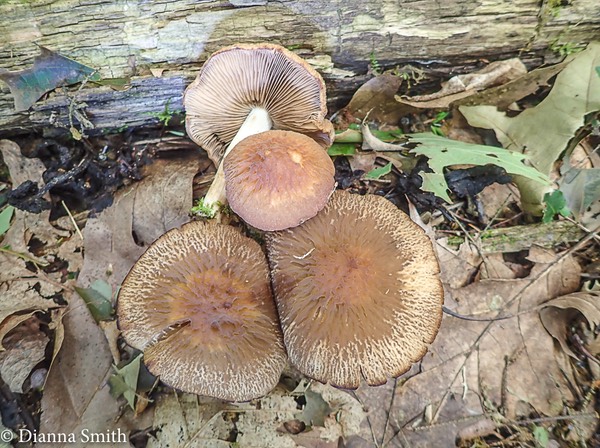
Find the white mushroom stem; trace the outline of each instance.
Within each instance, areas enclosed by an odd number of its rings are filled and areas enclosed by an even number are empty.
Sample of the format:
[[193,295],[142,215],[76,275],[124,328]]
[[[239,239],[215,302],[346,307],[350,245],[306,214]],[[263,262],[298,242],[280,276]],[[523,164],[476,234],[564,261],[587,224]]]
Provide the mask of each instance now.
[[223,169],[223,162],[231,150],[242,140],[249,136],[270,130],[272,127],[272,122],[267,111],[259,107],[255,107],[250,112],[235,136],[226,149],[213,181],[202,203],[206,209],[212,211],[213,216],[218,210],[219,204],[223,205],[227,203],[225,191],[225,181]]

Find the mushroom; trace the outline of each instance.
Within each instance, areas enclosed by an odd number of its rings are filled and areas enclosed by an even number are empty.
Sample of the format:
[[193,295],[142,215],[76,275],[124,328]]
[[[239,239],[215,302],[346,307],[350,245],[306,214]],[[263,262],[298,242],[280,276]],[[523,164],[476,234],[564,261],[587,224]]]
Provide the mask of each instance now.
[[193,222],[169,231],[153,243],[134,265],[125,279],[119,292],[117,309],[119,325],[127,344],[144,352],[144,360],[149,370],[167,384],[184,391],[231,401],[246,401],[266,394],[275,386],[286,362],[286,356],[270,286],[266,258],[259,245],[233,228],[212,223]]
[[273,129],[296,131],[308,135],[325,147],[330,146],[334,139],[333,127],[326,117],[325,85],[320,75],[301,58],[281,46],[263,43],[254,45],[238,44],[224,48],[212,54],[205,63],[200,74],[186,90],[184,97],[184,104],[186,111],[186,129],[191,138],[207,151],[208,155],[219,169],[203,203],[206,208],[215,211],[218,203],[226,202],[221,161],[236,144],[247,136]]
[[438,275],[439,267],[431,242],[419,226],[385,198],[373,195],[362,196],[336,191],[325,208],[313,218],[297,227],[266,235],[273,287],[288,355],[292,364],[309,377],[337,387],[353,389],[359,386],[362,378],[370,385],[382,385],[391,377],[397,377],[409,369],[413,363],[422,358],[438,332],[442,315],[443,291]]
[[262,230],[273,231],[296,226],[317,214],[325,205],[335,186],[335,169],[330,157],[314,140],[302,134],[289,131],[272,130],[248,137],[236,145],[224,161],[223,165],[225,177],[227,199],[232,210],[249,224]]

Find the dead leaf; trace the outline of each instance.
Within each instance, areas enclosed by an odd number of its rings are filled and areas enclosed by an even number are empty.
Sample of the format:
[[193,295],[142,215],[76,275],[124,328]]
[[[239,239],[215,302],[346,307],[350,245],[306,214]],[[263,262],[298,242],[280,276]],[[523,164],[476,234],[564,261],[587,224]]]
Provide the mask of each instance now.
[[381,123],[394,124],[398,123],[399,119],[412,109],[400,106],[396,101],[394,97],[399,88],[403,79],[390,73],[385,73],[371,79],[361,86],[354,94],[349,104],[346,106],[345,111],[354,117],[362,120],[368,114],[371,119]]
[[[514,118],[508,117],[504,112],[500,112],[493,106],[461,106],[459,109],[472,126],[494,130],[499,141],[508,150],[528,155],[532,165],[545,175],[549,177],[556,161],[578,129],[584,125],[586,115],[594,111],[600,110],[600,79],[594,71],[594,67],[600,65],[600,43],[590,43],[586,50],[573,56],[557,78],[550,93],[540,104],[524,111]],[[518,177],[516,182],[521,192],[522,206],[524,210],[537,215],[541,214],[543,194],[549,190],[549,186]]]
[[156,160],[149,168],[147,177],[117,193],[113,205],[102,212],[95,218],[89,219],[84,230],[85,246],[85,260],[78,280],[79,286],[88,287],[93,282],[100,279],[106,281],[114,291],[119,287],[126,274],[148,245],[168,230],[189,221],[188,213],[192,206],[192,180],[198,169],[200,160],[194,153],[178,160]]
[[458,100],[455,105],[467,106],[471,106],[483,104],[495,105],[499,110],[505,110],[513,103],[520,100],[525,97],[538,91],[540,87],[548,86],[548,81],[562,70],[568,62],[558,64],[547,67],[539,68],[525,74],[516,79],[505,84],[482,91],[475,94],[464,99]]
[[98,80],[100,76],[93,76],[95,70],[63,56],[44,47],[40,46],[40,55],[35,57],[33,67],[28,69],[17,72],[0,71],[0,79],[8,85],[14,98],[15,110],[18,112],[27,110],[42,96],[60,86],[74,84],[82,81],[87,78]]
[[[57,251],[69,264],[69,269],[76,273],[81,263],[81,252],[75,253],[74,240],[69,233],[55,229],[49,222],[49,211],[36,215],[15,209],[15,218],[2,241],[2,246],[8,246],[12,252],[0,252],[0,294],[2,298],[0,305],[0,322],[3,334],[7,333],[19,323],[21,318],[15,315],[31,314],[37,311],[45,311],[61,307],[53,298],[61,294],[64,290],[69,288],[68,284],[61,284],[61,273],[46,274],[39,270],[29,270],[25,261],[46,264],[57,256],[51,253]],[[38,159],[29,159],[22,156],[19,147],[13,142],[6,140],[0,140],[0,151],[7,166],[13,183],[20,183],[27,179],[40,181],[45,167]],[[37,257],[29,251],[29,245],[33,236],[44,244],[41,256]],[[60,319],[50,321],[50,327],[56,329],[60,328]],[[50,313],[51,318],[57,318],[58,314]]]
[[476,247],[468,242],[461,244],[458,250],[455,250],[448,245],[447,238],[443,238],[436,240],[435,246],[441,270],[441,279],[444,285],[452,289],[456,289],[464,286],[471,282],[481,263],[482,259]]
[[593,331],[600,323],[600,292],[591,292],[578,292],[559,297],[549,301],[544,304],[540,312],[540,318],[545,328],[559,343],[563,351],[573,358],[578,359],[578,357],[571,349],[568,344],[568,338],[567,333],[569,324],[577,315],[581,314],[587,320],[588,324]]
[[572,396],[562,374],[563,361],[555,358],[552,340],[539,320],[537,307],[546,300],[575,291],[579,286],[579,266],[571,255],[558,256],[554,255],[551,262],[535,264],[528,278],[511,280],[486,280],[448,291],[458,305],[456,312],[465,315],[487,317],[498,315],[515,316],[509,319],[490,322],[465,321],[444,315],[440,331],[428,354],[422,360],[419,373],[409,378],[402,386],[397,388],[386,441],[396,435],[404,446],[429,447],[434,439],[437,446],[454,446],[456,436],[463,429],[498,412],[510,419],[529,415],[533,410],[542,415],[559,415],[563,408],[563,400],[568,401]]
[[396,96],[396,100],[400,103],[409,106],[428,109],[435,108],[448,108],[453,102],[470,96],[481,90],[504,84],[527,73],[527,69],[517,57],[509,60],[492,62],[484,68],[473,73],[455,76],[446,82],[442,83],[442,90],[428,95],[420,95],[407,98]]
[[[128,435],[130,428],[126,419],[121,418],[120,404],[111,396],[107,381],[112,372],[112,357],[103,333],[94,320],[84,302],[75,292],[68,297],[69,304],[68,311],[63,317],[64,337],[62,347],[49,371],[41,403],[40,433],[72,433],[79,434],[85,429],[90,432],[105,432],[118,429]],[[83,447],[88,446],[80,437],[75,444],[56,444],[56,446],[73,447]]]
[[[19,393],[24,393],[23,384],[37,364],[41,362],[45,357],[45,348],[49,341],[48,337],[39,329],[39,323],[38,319],[34,317],[30,317],[27,321],[23,321],[17,326],[4,338],[3,343],[5,350],[0,353],[0,375],[7,384],[12,392]],[[34,323],[28,326],[28,321]]]
[[308,426],[325,426],[325,418],[333,411],[329,405],[320,394],[309,389],[305,391],[304,395],[306,403],[301,413],[296,417],[303,422]]

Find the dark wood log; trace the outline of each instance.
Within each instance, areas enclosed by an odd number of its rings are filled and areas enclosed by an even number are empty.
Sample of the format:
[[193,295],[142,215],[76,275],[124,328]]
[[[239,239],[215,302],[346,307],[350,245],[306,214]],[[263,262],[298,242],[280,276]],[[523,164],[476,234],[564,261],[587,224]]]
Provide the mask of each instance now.
[[[99,70],[103,77],[127,77],[131,79],[131,89],[122,92],[89,83],[82,89],[57,89],[25,113],[15,113],[11,94],[4,84],[0,83],[0,133],[7,135],[25,132],[54,123],[68,125],[69,103],[85,112],[97,133],[156,122],[152,114],[162,112],[167,101],[171,110],[182,111],[182,92],[211,52],[231,43],[267,41],[287,46],[312,63],[323,75],[328,85],[330,111],[342,106],[356,88],[366,80],[371,54],[386,69],[409,64],[421,71],[428,80],[468,71],[488,60],[503,59],[519,55],[529,67],[538,66],[554,55],[547,49],[552,42],[584,43],[600,38],[600,11],[595,0],[512,0],[450,0],[443,2],[432,0],[279,0],[244,0],[218,1],[174,0],[128,2],[107,0],[5,0],[0,3],[0,68],[13,71],[28,68],[39,51],[35,44],[44,46]],[[150,69],[165,69],[160,77],[154,76]]]

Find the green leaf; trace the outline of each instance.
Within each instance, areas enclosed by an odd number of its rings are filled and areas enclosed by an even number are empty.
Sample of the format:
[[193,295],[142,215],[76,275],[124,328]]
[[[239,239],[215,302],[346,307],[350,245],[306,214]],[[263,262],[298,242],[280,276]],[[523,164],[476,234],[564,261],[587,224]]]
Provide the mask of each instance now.
[[325,419],[332,411],[332,410],[328,403],[323,399],[322,395],[311,390],[306,390],[304,395],[306,403],[301,414],[297,418],[309,426],[318,426],[325,427]]
[[596,66],[595,69],[598,76],[600,77],[600,66]]
[[63,56],[48,49],[40,46],[40,55],[35,58],[33,67],[28,69],[16,72],[6,72],[0,73],[0,80],[7,83],[14,98],[16,112],[27,110],[42,96],[60,86],[74,84],[82,81],[87,78],[94,81],[99,80],[99,75],[93,75],[95,70]]
[[543,427],[539,426],[534,426],[533,430],[533,434],[536,444],[537,447],[541,448],[545,448],[548,446],[549,440],[549,434],[547,430]]
[[372,170],[363,176],[364,179],[368,179],[375,180],[380,178],[385,175],[390,173],[392,168],[392,164],[390,161],[388,164],[382,167],[376,168]]
[[76,292],[80,295],[85,302],[95,320],[98,322],[112,319],[113,314],[112,301],[112,289],[110,285],[103,280],[96,280],[91,284],[89,288],[85,288],[75,287]]
[[567,202],[561,190],[556,190],[551,193],[546,193],[543,200],[545,204],[545,207],[542,220],[543,223],[548,223],[552,221],[555,216],[559,214],[565,217],[569,216],[571,213],[567,206]]
[[124,396],[131,409],[135,410],[135,400],[137,391],[138,379],[140,371],[140,365],[142,356],[141,354],[120,368],[114,367],[115,373],[110,377],[108,381],[111,393],[115,399]]
[[0,214],[0,236],[7,232],[10,227],[11,218],[12,218],[14,211],[14,207],[9,205],[8,204]]
[[520,153],[505,150],[501,148],[465,143],[426,133],[408,135],[410,143],[418,143],[418,145],[409,152],[419,155],[423,155],[429,158],[428,164],[434,173],[419,173],[423,180],[422,189],[430,192],[450,203],[451,199],[448,195],[448,186],[443,175],[445,167],[467,164],[472,165],[485,165],[492,164],[503,168],[507,173],[525,177],[546,186],[550,183],[549,179],[534,168],[527,166],[522,162],[528,157]]
[[344,155],[342,156],[354,155],[356,151],[356,144],[352,143],[333,143],[329,148],[327,152],[329,156],[337,156]]
[[[600,78],[594,74],[594,67],[598,66],[600,61],[600,42],[594,42],[589,44],[586,50],[570,57],[569,62],[557,77],[552,89],[546,98],[535,107],[526,110],[512,118],[497,110],[495,106],[458,107],[470,125],[494,130],[498,139],[506,149],[527,154],[533,166],[546,175],[550,174],[556,161],[565,150],[578,129],[584,126],[586,114],[600,110]],[[525,210],[537,214],[541,214],[543,195],[546,191],[546,187],[526,180],[515,179],[521,193],[522,206]]]

